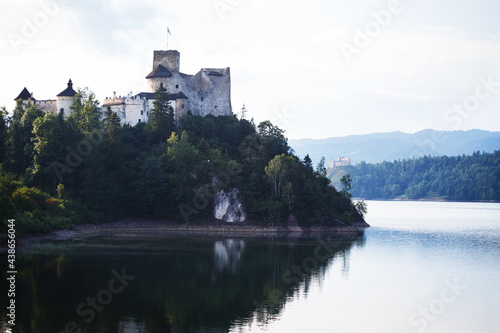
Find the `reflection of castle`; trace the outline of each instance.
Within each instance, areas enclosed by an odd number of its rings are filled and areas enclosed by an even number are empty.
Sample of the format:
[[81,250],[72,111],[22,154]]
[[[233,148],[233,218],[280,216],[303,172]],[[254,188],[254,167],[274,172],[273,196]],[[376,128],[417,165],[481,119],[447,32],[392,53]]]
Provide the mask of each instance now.
[[338,159],[339,160],[335,161],[332,159],[330,160],[328,164],[328,168],[331,168],[345,166],[349,166],[351,165],[351,161],[349,157],[338,157]]
[[[146,76],[149,86],[149,91],[133,95],[131,93],[126,96],[117,96],[114,92],[112,97],[106,98],[102,106],[104,110],[108,107],[119,115],[122,125],[127,124],[133,126],[141,122],[147,122],[154,102],[154,93],[161,82],[167,90],[176,120],[189,111],[194,115],[202,115],[227,116],[232,115],[231,99],[230,93],[231,89],[230,68],[202,68],[196,75],[189,75],[180,72],[180,53],[174,49],[167,51],[154,51],[153,70]],[[51,100],[35,100],[32,94],[25,87],[15,100],[20,99],[24,101],[31,99],[35,102],[36,106],[45,112],[57,114],[62,112],[67,118],[71,112],[70,107],[76,94],[73,88],[73,84],[70,78],[66,89],[57,95],[57,99]]]

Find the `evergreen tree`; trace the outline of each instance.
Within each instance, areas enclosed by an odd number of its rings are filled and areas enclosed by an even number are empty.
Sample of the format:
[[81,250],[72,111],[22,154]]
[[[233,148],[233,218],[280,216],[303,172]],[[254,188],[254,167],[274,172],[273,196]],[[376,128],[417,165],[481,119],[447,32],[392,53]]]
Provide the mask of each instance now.
[[88,134],[100,129],[101,111],[99,107],[99,103],[96,99],[94,93],[83,90],[79,90],[74,97],[73,104],[69,107],[72,111],[67,120],[81,133]]
[[327,172],[325,164],[325,158],[323,155],[320,161],[317,166],[316,171],[318,174],[319,175],[326,178]]
[[7,142],[8,134],[7,136],[8,126],[8,115],[7,110],[3,107],[1,108],[0,109],[0,164],[2,164],[6,156]]
[[15,108],[13,114],[11,126],[8,131],[6,167],[7,170],[17,174],[23,174],[29,166],[33,157],[33,145],[31,141],[33,128],[33,123],[36,119],[45,115],[45,113],[37,108],[35,104],[30,100],[25,104],[20,100],[18,100]]
[[288,141],[284,134],[284,130],[280,129],[279,127],[275,126],[269,121],[262,121],[258,126],[258,131],[261,138],[262,142],[266,147],[272,157],[283,154],[288,154],[290,148],[288,145]]
[[106,164],[110,169],[115,170],[119,168],[122,163],[123,159],[123,146],[122,133],[120,121],[119,116],[108,107],[106,111],[106,118],[104,126],[104,131],[106,151]]
[[432,198],[438,198],[450,200],[500,200],[499,184],[500,174],[500,150],[490,154],[475,152],[472,156],[443,157],[424,157],[416,159],[394,161],[375,164],[361,163],[355,166],[344,167],[340,169],[345,173],[350,173],[352,177],[352,196],[370,199],[380,198],[389,199],[400,197],[411,199]]
[[63,134],[59,120],[54,114],[48,113],[42,118],[36,119],[33,125],[33,134],[34,152],[33,163],[30,169],[33,179],[34,185],[49,193],[55,193],[57,188],[58,180],[52,167],[52,163],[63,159],[64,155]]
[[166,89],[163,85],[161,82],[155,92],[155,100],[153,103],[154,107],[151,111],[150,119],[149,120],[149,124],[153,138],[153,141],[159,143],[164,142],[170,137],[171,133],[175,131],[174,118],[174,114],[172,106],[170,104],[169,95]]
[[313,164],[311,159],[308,153],[304,158],[304,160],[303,162],[307,170],[311,172],[313,171]]

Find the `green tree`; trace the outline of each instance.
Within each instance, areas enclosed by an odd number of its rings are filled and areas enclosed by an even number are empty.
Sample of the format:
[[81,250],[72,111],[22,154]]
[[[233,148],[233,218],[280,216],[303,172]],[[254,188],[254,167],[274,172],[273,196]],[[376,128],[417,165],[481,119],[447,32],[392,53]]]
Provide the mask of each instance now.
[[180,141],[178,135],[172,132],[170,137],[167,142],[167,152],[166,156],[172,163],[175,169],[175,171],[185,176],[189,171],[192,171],[193,167],[198,156],[198,152],[194,146],[189,142],[189,136],[186,131],[182,131]]
[[15,179],[13,175],[5,172],[0,164],[0,203],[1,201],[0,210],[0,232],[6,232],[6,224],[8,219],[12,219],[15,213],[14,209],[14,205],[12,201],[12,194],[16,189],[19,185],[19,183],[15,181]]
[[5,107],[1,107],[0,110],[0,164],[2,164],[6,156],[7,143],[8,133],[8,115],[7,111]]
[[361,217],[364,218],[367,212],[367,205],[365,201],[364,200],[360,200],[356,202],[355,205],[354,204],[356,210]]
[[323,155],[320,160],[320,161],[317,166],[316,171],[318,174],[319,175],[323,177],[326,177],[327,173],[327,170],[325,164],[325,158]]
[[288,145],[288,141],[284,134],[285,131],[274,125],[269,121],[262,121],[258,126],[258,132],[263,144],[264,144],[268,151],[270,156],[275,156],[288,153],[290,149]]
[[[284,154],[275,156],[272,160],[271,159],[265,169],[266,174],[272,182],[275,196],[280,198],[281,194],[282,188],[287,182],[287,177],[293,164],[295,161],[292,156],[287,156]],[[291,186],[288,187],[291,189]]]
[[352,187],[352,180],[350,174],[349,174],[342,176],[341,181],[342,186],[343,186],[342,192],[346,198],[351,198],[352,195],[351,195],[350,191]]
[[26,104],[19,100],[14,111],[11,125],[8,131],[6,169],[16,174],[23,174],[29,166],[33,157],[33,145],[31,139],[33,136],[33,123],[36,119],[45,115],[45,113],[37,108],[35,104],[30,99]]
[[33,163],[30,169],[33,179],[35,185],[45,191],[55,194],[58,181],[51,165],[56,161],[62,160],[62,154],[64,153],[63,134],[58,117],[51,113],[47,113],[43,118],[37,118],[33,124],[33,134],[34,154]]
[[115,170],[119,168],[123,161],[123,149],[124,147],[120,120],[117,114],[108,107],[106,111],[106,117],[104,125],[105,148],[106,150],[106,164],[109,169]]
[[155,99],[153,103],[154,107],[151,111],[149,122],[150,128],[153,138],[155,142],[159,143],[163,142],[168,139],[171,133],[175,131],[174,118],[174,112],[172,107],[170,104],[169,95],[166,89],[161,82],[155,92]]
[[80,132],[85,134],[89,134],[100,129],[101,125],[100,121],[101,119],[101,111],[99,107],[99,103],[96,99],[94,93],[90,92],[87,90],[79,90],[74,97],[72,105],[69,107],[72,111],[67,120]]
[[313,170],[313,164],[311,159],[308,153],[304,158],[304,159],[303,163],[306,168],[306,169],[308,172],[312,172]]

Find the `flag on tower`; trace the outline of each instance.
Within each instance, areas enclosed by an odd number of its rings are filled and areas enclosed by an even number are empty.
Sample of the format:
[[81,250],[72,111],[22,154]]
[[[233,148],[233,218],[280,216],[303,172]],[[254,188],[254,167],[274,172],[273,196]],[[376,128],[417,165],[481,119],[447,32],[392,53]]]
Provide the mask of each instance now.
[[172,35],[171,34],[168,26],[167,29],[168,34]]

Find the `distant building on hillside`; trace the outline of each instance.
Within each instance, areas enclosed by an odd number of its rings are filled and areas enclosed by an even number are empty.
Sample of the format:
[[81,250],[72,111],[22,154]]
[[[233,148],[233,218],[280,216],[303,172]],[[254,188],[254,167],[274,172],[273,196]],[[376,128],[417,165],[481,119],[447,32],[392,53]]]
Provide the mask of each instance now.
[[345,166],[349,166],[351,165],[351,161],[349,157],[338,157],[338,159],[339,160],[335,161],[332,159],[330,160],[328,164],[328,168],[332,169],[330,168]]

